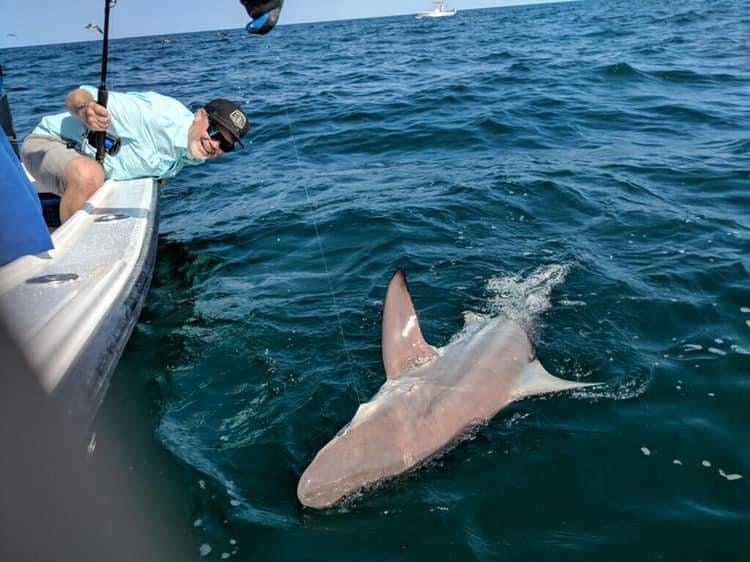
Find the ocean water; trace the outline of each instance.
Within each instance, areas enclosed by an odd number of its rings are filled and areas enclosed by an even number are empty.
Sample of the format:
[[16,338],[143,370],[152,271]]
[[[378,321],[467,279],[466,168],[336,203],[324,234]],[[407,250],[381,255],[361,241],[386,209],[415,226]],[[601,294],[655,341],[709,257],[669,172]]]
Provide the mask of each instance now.
[[[115,40],[111,45],[110,90],[157,90],[195,106],[217,96],[239,99],[254,123],[246,150],[185,172],[163,189],[157,267],[147,304],[114,376],[102,418],[120,420],[98,429],[97,450],[124,447],[132,473],[172,490],[174,516],[197,560],[438,560],[749,561],[750,497],[750,107],[749,4],[741,0],[710,2],[586,2],[467,11],[434,22],[409,16],[280,27],[265,38],[248,38],[243,30]],[[316,453],[381,385],[380,324],[385,287],[396,268],[405,269],[426,339],[442,347],[462,328],[462,310],[510,316],[534,310],[536,353],[548,370],[564,378],[606,383],[602,390],[516,402],[456,448],[421,469],[336,509],[319,512],[303,509],[296,500],[297,479]],[[99,43],[0,50],[17,131],[25,136],[44,113],[61,110],[65,93],[80,83],[98,84]]]

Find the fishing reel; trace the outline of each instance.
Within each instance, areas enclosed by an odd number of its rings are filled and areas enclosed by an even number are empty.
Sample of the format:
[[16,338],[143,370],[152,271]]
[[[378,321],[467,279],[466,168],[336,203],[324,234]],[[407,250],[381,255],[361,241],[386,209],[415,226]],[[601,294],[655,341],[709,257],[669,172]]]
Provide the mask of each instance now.
[[[119,151],[121,147],[121,142],[120,138],[105,132],[103,145],[104,153],[110,156],[115,156]],[[89,131],[87,135],[87,140],[90,145],[96,147],[97,135],[101,133],[94,131]]]

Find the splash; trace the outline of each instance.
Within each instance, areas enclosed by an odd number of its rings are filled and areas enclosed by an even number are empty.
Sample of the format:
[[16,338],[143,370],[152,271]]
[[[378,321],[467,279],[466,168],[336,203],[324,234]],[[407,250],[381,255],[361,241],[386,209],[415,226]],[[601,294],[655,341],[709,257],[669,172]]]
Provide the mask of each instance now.
[[569,269],[569,264],[553,264],[536,270],[530,275],[525,277],[520,274],[516,274],[491,278],[487,283],[487,290],[490,294],[488,306],[492,316],[503,316],[510,319],[526,323],[546,310],[550,307],[550,295],[554,287],[564,282]]

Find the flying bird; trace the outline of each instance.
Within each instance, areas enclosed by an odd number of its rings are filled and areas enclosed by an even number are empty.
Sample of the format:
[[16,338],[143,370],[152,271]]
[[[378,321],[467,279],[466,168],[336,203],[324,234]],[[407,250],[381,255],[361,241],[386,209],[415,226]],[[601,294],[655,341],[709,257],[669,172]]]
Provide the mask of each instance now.
[[99,33],[103,34],[103,30],[101,28],[98,24],[91,22],[93,23],[89,23],[84,27],[87,29],[94,29],[98,31]]

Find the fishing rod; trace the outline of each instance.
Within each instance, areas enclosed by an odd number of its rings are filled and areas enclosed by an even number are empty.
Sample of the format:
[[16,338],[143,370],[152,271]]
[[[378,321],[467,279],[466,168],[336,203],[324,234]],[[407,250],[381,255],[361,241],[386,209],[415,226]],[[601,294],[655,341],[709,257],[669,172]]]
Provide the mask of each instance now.
[[[100,82],[97,94],[97,103],[106,108],[108,97],[108,93],[106,83],[107,74],[108,56],[109,29],[110,9],[116,4],[117,0],[104,0],[105,7],[102,52],[102,58]],[[93,144],[96,149],[96,162],[103,163],[105,153],[107,149],[107,135],[106,131],[96,131],[94,134],[94,140]]]

